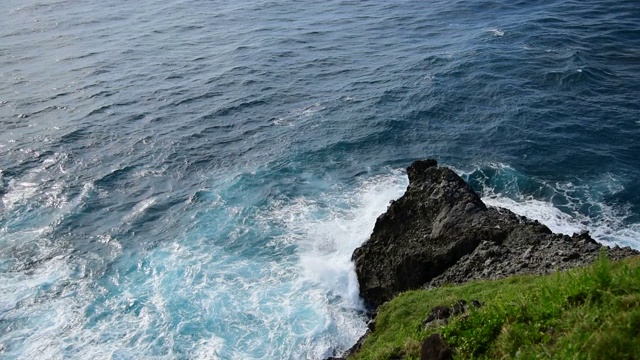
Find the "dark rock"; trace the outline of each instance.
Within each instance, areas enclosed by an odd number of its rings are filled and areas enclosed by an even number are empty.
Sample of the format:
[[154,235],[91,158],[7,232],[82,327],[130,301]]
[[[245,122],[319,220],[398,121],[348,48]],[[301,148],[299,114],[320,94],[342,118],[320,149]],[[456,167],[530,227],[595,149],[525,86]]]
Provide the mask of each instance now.
[[446,319],[448,319],[451,315],[451,309],[447,307],[443,306],[437,306],[433,308],[432,308],[429,315],[423,322],[423,325],[435,320]]
[[376,320],[372,319],[367,323],[367,327],[372,333],[375,329]]
[[428,159],[424,160],[419,160],[412,163],[407,169],[407,174],[410,182],[420,181],[421,176],[423,175],[428,168],[435,167],[437,166],[437,161],[434,159]]
[[574,233],[572,237],[575,241],[582,241],[586,243],[590,243],[592,244],[599,245],[590,235],[588,231],[585,230],[580,233]]
[[420,360],[449,360],[453,359],[453,355],[452,351],[449,346],[445,343],[443,338],[438,334],[433,334],[423,341],[421,351]]
[[[459,284],[473,279],[493,279],[515,274],[544,273],[585,265],[596,260],[602,247],[585,232],[571,236],[554,234],[543,224],[515,214],[507,209],[487,207],[469,185],[450,169],[437,166],[436,160],[415,161],[407,170],[409,185],[404,195],[388,207],[387,211],[378,218],[368,241],[354,251],[352,258],[355,263],[361,296],[373,310],[399,292],[420,287],[435,287],[445,283]],[[609,258],[616,260],[629,256],[638,255],[638,251],[627,248],[605,248]]]
[[[447,324],[449,317],[455,316],[466,313],[468,310],[467,302],[463,299],[458,301],[454,304],[452,308],[444,306],[437,306],[432,308],[427,318],[422,321],[425,331],[434,326],[443,325]],[[478,309],[483,305],[477,300],[471,300],[471,305]]]
[[430,313],[426,319],[422,321],[422,323],[424,330],[428,330],[430,328],[434,326],[438,326],[447,324],[448,318],[452,316],[452,312],[450,308],[445,306],[436,306],[431,309]]
[[391,204],[386,212],[377,219],[372,235],[364,245],[356,249],[353,255],[360,287],[361,295],[370,306],[376,308],[399,292],[418,287],[443,272],[463,256],[473,251],[479,242],[492,232],[478,215],[488,210],[477,194],[457,175],[451,169],[435,166],[435,161],[414,162],[407,170],[410,180],[406,193],[399,199]]
[[566,262],[567,261],[576,260],[580,258],[580,254],[577,252],[573,252],[567,256],[562,258],[562,261]]
[[459,300],[453,307],[453,316],[458,315],[467,311],[466,301],[464,300]]

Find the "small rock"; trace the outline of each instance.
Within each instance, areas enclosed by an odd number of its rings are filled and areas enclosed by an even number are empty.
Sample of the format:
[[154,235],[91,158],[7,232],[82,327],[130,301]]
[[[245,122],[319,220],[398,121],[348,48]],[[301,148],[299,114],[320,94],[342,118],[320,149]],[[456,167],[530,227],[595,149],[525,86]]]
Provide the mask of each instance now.
[[484,305],[479,301],[474,299],[473,298],[470,302],[472,306],[474,306],[476,308],[480,308]]
[[567,261],[576,260],[580,258],[580,254],[577,252],[573,252],[567,256],[562,258],[562,261],[567,262]]
[[430,313],[428,317],[423,321],[423,324],[427,324],[435,320],[439,320],[448,319],[451,315],[451,309],[447,307],[443,306],[437,306],[433,308],[432,308]]
[[466,312],[467,308],[466,307],[466,301],[464,300],[459,300],[453,307],[453,316]]
[[369,330],[373,332],[375,329],[376,320],[374,319],[370,320],[367,324],[367,327]]
[[601,246],[598,244],[588,243],[590,244],[585,245],[585,250],[590,251],[588,252],[593,252],[599,250]]
[[420,360],[449,360],[453,359],[453,355],[452,351],[448,345],[444,341],[442,337],[438,334],[433,334],[423,341],[421,351]]

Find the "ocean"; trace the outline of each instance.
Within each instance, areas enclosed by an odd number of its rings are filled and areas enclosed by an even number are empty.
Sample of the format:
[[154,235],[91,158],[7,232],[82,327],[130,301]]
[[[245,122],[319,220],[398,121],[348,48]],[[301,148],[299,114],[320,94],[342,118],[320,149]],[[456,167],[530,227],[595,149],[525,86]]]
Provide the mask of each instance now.
[[0,6],[0,357],[4,359],[322,359],[347,349],[365,332],[367,319],[350,259],[352,251],[368,238],[377,217],[408,185],[404,169],[414,160],[431,157],[461,174],[490,205],[503,206],[547,224],[552,230],[569,234],[587,230],[602,244],[640,247],[640,7],[637,1],[576,0],[562,1],[328,1],[50,0],[3,0]]

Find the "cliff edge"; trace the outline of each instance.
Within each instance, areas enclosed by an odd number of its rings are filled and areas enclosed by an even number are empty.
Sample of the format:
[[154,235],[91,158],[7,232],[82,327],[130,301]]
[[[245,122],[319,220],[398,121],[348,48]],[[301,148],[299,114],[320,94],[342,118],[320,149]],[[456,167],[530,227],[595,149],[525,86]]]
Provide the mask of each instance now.
[[[437,286],[443,283],[459,284],[474,279],[493,279],[516,274],[537,274],[566,269],[590,263],[597,259],[602,246],[585,233],[571,236],[554,233],[543,224],[515,214],[507,209],[486,206],[472,188],[451,169],[438,166],[434,159],[415,161],[407,170],[409,184],[404,195],[391,203],[386,212],[378,218],[370,238],[353,253],[352,259],[355,263],[361,296],[373,310],[400,292],[416,288]],[[615,260],[630,256],[638,255],[638,251],[629,248],[604,247],[609,258]]]

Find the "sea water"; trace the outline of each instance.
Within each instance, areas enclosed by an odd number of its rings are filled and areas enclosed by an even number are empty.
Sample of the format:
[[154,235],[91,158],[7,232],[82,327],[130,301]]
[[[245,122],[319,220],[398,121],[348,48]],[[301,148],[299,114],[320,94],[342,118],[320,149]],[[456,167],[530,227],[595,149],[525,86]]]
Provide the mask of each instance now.
[[465,177],[489,205],[503,206],[547,224],[552,230],[569,234],[587,230],[602,244],[640,247],[640,6],[634,1],[324,1],[320,2],[147,0],[135,1],[2,0],[0,7],[0,357],[10,359],[320,359],[348,349],[365,331],[366,319],[350,257],[353,250],[368,238],[376,219],[408,186],[404,168],[418,158],[433,157]]

